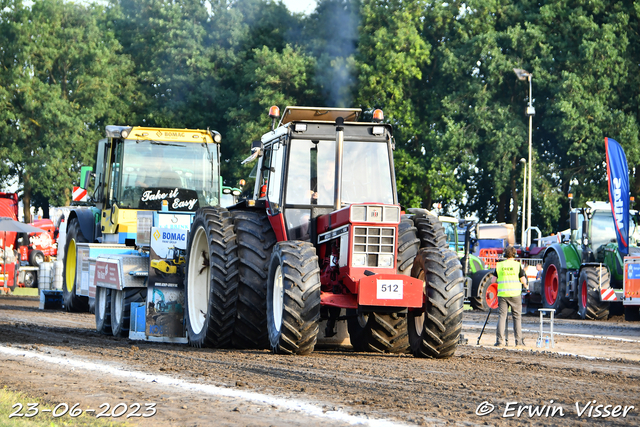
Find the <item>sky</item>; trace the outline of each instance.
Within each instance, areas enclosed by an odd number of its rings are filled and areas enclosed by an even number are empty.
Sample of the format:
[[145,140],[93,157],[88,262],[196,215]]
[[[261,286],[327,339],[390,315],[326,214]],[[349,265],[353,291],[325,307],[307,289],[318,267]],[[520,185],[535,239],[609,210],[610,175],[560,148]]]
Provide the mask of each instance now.
[[281,0],[287,7],[290,11],[295,13],[300,12],[307,14],[313,12],[316,6],[316,0]]

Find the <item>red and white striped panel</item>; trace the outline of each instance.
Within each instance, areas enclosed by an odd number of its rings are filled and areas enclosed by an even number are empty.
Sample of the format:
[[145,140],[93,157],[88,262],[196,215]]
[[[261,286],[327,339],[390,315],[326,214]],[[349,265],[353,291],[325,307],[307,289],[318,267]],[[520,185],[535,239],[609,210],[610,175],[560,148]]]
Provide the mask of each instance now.
[[617,301],[617,298],[614,290],[612,289],[602,289],[600,290],[601,294],[601,301]]
[[80,202],[86,201],[87,197],[87,190],[79,187],[74,186],[73,188],[72,199],[73,201]]

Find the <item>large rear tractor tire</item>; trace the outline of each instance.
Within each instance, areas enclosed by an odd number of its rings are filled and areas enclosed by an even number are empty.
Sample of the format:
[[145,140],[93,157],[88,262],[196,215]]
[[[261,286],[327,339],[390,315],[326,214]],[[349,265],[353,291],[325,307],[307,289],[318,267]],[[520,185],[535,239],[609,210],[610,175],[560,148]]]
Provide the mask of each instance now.
[[397,273],[400,274],[410,276],[414,260],[420,248],[420,240],[417,236],[418,230],[411,219],[407,218],[403,218],[400,223],[398,229],[398,240]]
[[225,208],[203,208],[196,212],[189,234],[186,254],[185,285],[185,319],[188,339],[193,347],[230,347],[236,315],[237,290],[239,277],[236,239],[233,229],[233,222],[230,214]]
[[234,327],[233,342],[234,347],[262,349],[269,348],[269,339],[267,329],[266,303],[267,299],[267,283],[270,257],[277,239],[267,216],[264,212],[252,211],[233,211],[233,216],[239,262],[238,268],[239,275],[237,311],[237,319]]
[[65,250],[65,256],[63,276],[63,298],[66,311],[71,312],[85,312],[89,310],[88,297],[77,295],[78,282],[78,278],[76,274],[76,267],[77,260],[76,243],[86,243],[87,241],[82,234],[79,222],[77,218],[73,218],[68,222]]
[[444,228],[439,219],[433,215],[429,214],[422,214],[416,216],[414,220],[418,233],[418,237],[420,240],[420,248],[448,248],[447,240]]
[[269,340],[271,348],[274,353],[303,355],[311,353],[314,349],[319,331],[320,311],[320,271],[315,249],[311,243],[299,241],[278,242],[274,247],[269,264],[267,295],[267,323]]
[[566,292],[566,269],[562,267],[557,253],[553,251],[546,257],[541,278],[542,288],[542,296],[543,308],[556,309],[556,314],[562,311],[567,305],[567,300],[564,296]]
[[112,335],[111,322],[111,296],[112,290],[102,287],[96,287],[95,308],[95,314],[96,328],[97,332],[108,335]]
[[398,353],[406,353],[409,347],[407,327],[407,319],[406,315],[373,313],[367,314],[357,314],[356,310],[347,310],[348,320],[348,330],[350,339],[353,349],[357,352]]
[[462,326],[462,316],[464,308],[464,279],[461,266],[457,254],[447,248],[426,248],[421,250],[415,260],[411,275],[424,281],[424,295],[425,301],[422,309],[409,310],[408,319],[409,340],[414,357],[422,357],[442,359],[452,357],[457,347]]
[[140,302],[144,301],[147,288],[126,288],[122,290],[111,290],[111,325],[113,335],[117,337],[129,337],[130,323],[131,303]]
[[610,276],[606,267],[602,266],[594,266],[592,267],[585,267],[580,271],[578,286],[578,304],[579,308],[578,313],[582,319],[593,320],[606,320],[609,315],[610,302],[600,300],[600,288],[606,289],[610,287]]
[[470,300],[470,304],[474,309],[482,311],[489,311],[489,309],[498,309],[498,287],[496,282],[492,280],[493,276],[490,270],[482,270],[475,273],[471,276],[472,280],[472,287]]

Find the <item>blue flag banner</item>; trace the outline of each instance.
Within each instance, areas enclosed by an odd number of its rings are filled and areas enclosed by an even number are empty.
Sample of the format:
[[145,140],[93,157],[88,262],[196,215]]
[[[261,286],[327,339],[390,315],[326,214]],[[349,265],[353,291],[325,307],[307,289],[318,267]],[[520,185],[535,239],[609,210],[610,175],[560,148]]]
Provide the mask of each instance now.
[[627,161],[624,151],[618,142],[612,139],[605,137],[606,158],[607,168],[609,197],[615,225],[619,250],[623,254],[628,254],[629,230],[629,210],[630,206],[629,175]]

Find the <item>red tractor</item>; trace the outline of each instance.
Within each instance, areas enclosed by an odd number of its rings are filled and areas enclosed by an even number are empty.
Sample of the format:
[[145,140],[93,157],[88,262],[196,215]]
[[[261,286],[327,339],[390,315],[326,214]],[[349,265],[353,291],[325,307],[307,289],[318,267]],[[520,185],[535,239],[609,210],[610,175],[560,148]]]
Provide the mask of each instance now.
[[[346,321],[351,343],[355,351],[404,352],[410,350],[417,357],[447,358],[454,354],[461,331],[465,281],[457,254],[448,249],[444,229],[438,219],[425,210],[411,210],[411,215],[403,215],[397,199],[393,161],[392,126],[382,123],[382,110],[375,110],[372,122],[358,121],[361,109],[287,107],[279,124],[254,144],[249,160],[259,159],[253,197],[229,208],[204,208],[196,213],[190,231],[186,261],[186,323],[190,343],[195,346],[269,348],[278,353],[307,354],[313,351],[318,339],[320,321],[326,320],[325,337],[335,335],[337,322]],[[280,113],[276,106],[269,112],[274,124]]]
[[42,233],[31,233],[23,238],[23,246],[19,247],[20,255],[20,261],[28,261],[31,266],[38,267],[41,263],[45,261],[46,257],[55,257],[57,254],[57,243],[56,245],[57,232],[56,228],[52,220],[48,219],[40,219],[29,224],[45,231]]

